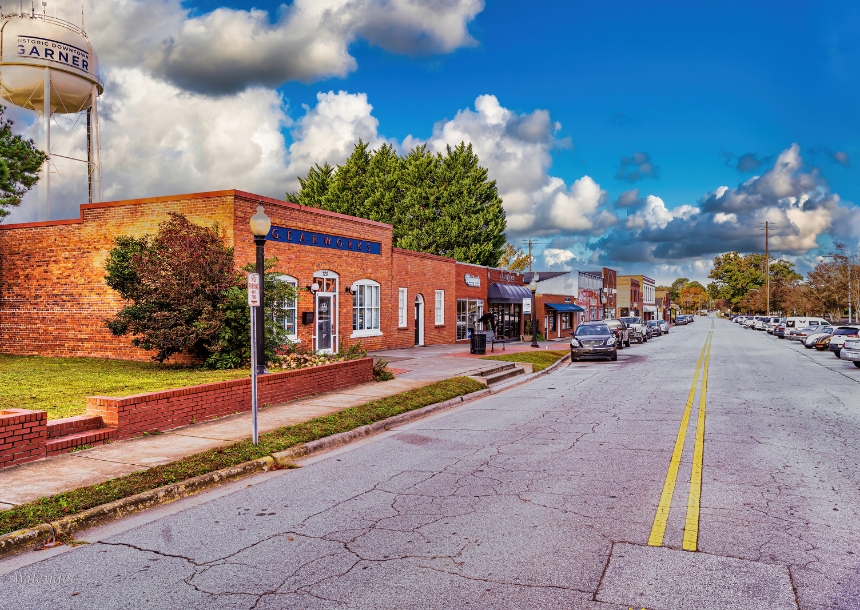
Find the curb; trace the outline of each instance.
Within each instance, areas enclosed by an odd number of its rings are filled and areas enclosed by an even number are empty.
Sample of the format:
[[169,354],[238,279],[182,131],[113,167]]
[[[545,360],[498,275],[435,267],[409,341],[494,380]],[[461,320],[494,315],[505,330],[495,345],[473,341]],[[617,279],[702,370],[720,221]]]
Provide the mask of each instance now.
[[190,496],[225,482],[236,480],[249,475],[270,470],[276,465],[272,457],[269,456],[202,475],[92,508],[56,521],[21,530],[0,536],[0,559],[31,549],[36,549],[60,538],[71,538],[75,532],[116,520],[134,513]]
[[71,538],[75,532],[101,525],[153,507],[170,503],[206,490],[222,483],[240,479],[252,474],[290,465],[295,460],[345,445],[442,411],[522,385],[556,370],[571,357],[567,354],[554,364],[539,372],[498,388],[488,388],[404,413],[348,431],[306,443],[271,455],[138,494],[86,510],[59,520],[16,531],[0,536],[0,560],[27,550],[35,550],[60,538]]
[[432,414],[453,408],[467,402],[488,396],[495,392],[489,388],[410,411],[345,432],[333,435],[279,452],[271,454],[275,461],[280,467],[290,464],[295,460],[345,445],[357,440],[377,434],[398,426],[417,420]]

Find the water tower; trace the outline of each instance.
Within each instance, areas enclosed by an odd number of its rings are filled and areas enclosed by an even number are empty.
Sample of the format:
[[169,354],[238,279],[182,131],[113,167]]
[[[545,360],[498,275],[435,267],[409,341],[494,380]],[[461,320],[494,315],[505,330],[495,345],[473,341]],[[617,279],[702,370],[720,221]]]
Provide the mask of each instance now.
[[84,29],[83,8],[80,25],[46,14],[47,3],[43,1],[40,14],[31,3],[30,11],[26,13],[21,2],[18,13],[5,13],[0,6],[0,97],[17,106],[33,110],[39,114],[42,125],[42,141],[39,145],[49,156],[41,171],[39,197],[40,201],[39,220],[48,220],[50,215],[51,115],[59,114],[86,113],[87,135],[87,159],[69,159],[86,163],[90,202],[99,201],[101,197],[101,166],[100,161],[97,98],[103,91],[103,85],[98,76],[98,59]]

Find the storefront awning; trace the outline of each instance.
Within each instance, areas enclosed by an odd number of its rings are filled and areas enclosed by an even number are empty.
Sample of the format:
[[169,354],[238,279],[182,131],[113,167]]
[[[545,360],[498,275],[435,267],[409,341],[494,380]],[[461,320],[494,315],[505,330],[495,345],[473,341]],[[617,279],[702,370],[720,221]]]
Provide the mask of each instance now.
[[531,298],[532,294],[528,287],[520,285],[503,284],[494,282],[489,285],[488,292],[488,299],[489,303],[503,303],[518,304],[522,305],[524,298]]
[[646,312],[656,313],[657,311],[657,306],[645,305],[642,309]]
[[561,312],[583,312],[586,310],[581,307],[575,304],[569,303],[546,303],[545,306],[556,311]]

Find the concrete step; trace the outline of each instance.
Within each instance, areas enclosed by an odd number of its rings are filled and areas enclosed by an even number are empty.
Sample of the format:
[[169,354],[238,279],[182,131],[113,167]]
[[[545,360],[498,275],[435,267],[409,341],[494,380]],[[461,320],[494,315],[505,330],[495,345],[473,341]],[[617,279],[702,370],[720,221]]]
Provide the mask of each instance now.
[[481,369],[474,372],[473,375],[481,377],[485,377],[506,371],[516,368],[516,363],[510,362],[504,362],[500,361],[498,365],[488,368]]
[[511,368],[491,374],[486,374],[482,376],[487,386],[490,386],[520,375],[525,374],[525,369],[513,365]]
[[118,432],[113,428],[103,428],[99,429],[92,429],[65,435],[54,438],[49,438],[46,444],[47,456],[65,453],[76,447],[87,445],[89,446],[102,444],[109,440],[116,438]]
[[82,415],[78,416],[64,418],[47,422],[47,439],[53,439],[88,431],[100,429],[104,427],[102,416]]

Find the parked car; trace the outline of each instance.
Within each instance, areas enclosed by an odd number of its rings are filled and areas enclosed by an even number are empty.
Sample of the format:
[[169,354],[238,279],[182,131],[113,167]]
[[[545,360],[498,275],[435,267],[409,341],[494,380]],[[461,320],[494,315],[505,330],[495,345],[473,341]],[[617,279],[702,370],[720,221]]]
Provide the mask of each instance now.
[[840,357],[840,353],[843,346],[847,339],[856,339],[860,334],[860,327],[851,325],[853,326],[840,326],[833,330],[829,347],[830,351],[833,352],[836,357]]
[[794,333],[788,336],[788,340],[804,341],[808,337],[813,334],[817,333],[819,328],[823,327],[819,325],[814,325],[799,329],[795,329]]
[[661,325],[661,321],[653,320],[649,320],[647,323],[647,328],[652,332],[652,338],[656,336],[660,336],[664,333]]
[[815,349],[818,351],[823,351],[829,348],[830,341],[832,335],[828,334],[829,335],[824,335],[820,338],[818,340],[815,345]]
[[640,317],[623,317],[619,319],[628,326],[629,332],[630,340],[635,341],[641,344],[645,342],[649,339],[650,331],[647,330],[647,325],[644,324]]
[[620,319],[608,319],[603,321],[610,329],[616,333],[616,337],[618,341],[617,348],[620,349],[631,346],[631,339],[629,330],[626,324]]
[[855,339],[845,340],[843,347],[840,352],[839,355],[841,359],[853,361],[854,366],[860,368],[860,340]]
[[796,316],[792,317],[787,317],[785,322],[786,326],[786,338],[790,339],[796,330],[812,325],[826,325],[830,323],[825,320],[814,316],[810,317],[804,316]]
[[775,326],[773,331],[773,335],[781,339],[785,339],[785,330],[786,332],[785,322],[782,322]]
[[675,319],[674,324],[677,326],[686,325],[687,323],[686,316],[682,315],[678,315]]
[[669,322],[666,320],[660,320],[659,319],[658,324],[660,327],[662,334],[668,334],[669,332],[669,327],[670,329]]
[[831,326],[819,326],[816,331],[810,334],[804,339],[802,341],[805,348],[811,349],[815,346],[817,341],[824,336],[829,336],[833,332],[834,328]]
[[612,361],[617,361],[617,343],[616,334],[605,322],[586,322],[577,327],[571,340],[571,361],[576,362],[583,358],[608,358]]
[[776,317],[771,317],[769,321],[767,322],[766,326],[766,330],[769,334],[773,334],[773,332],[776,326],[784,322],[785,320],[784,318]]

